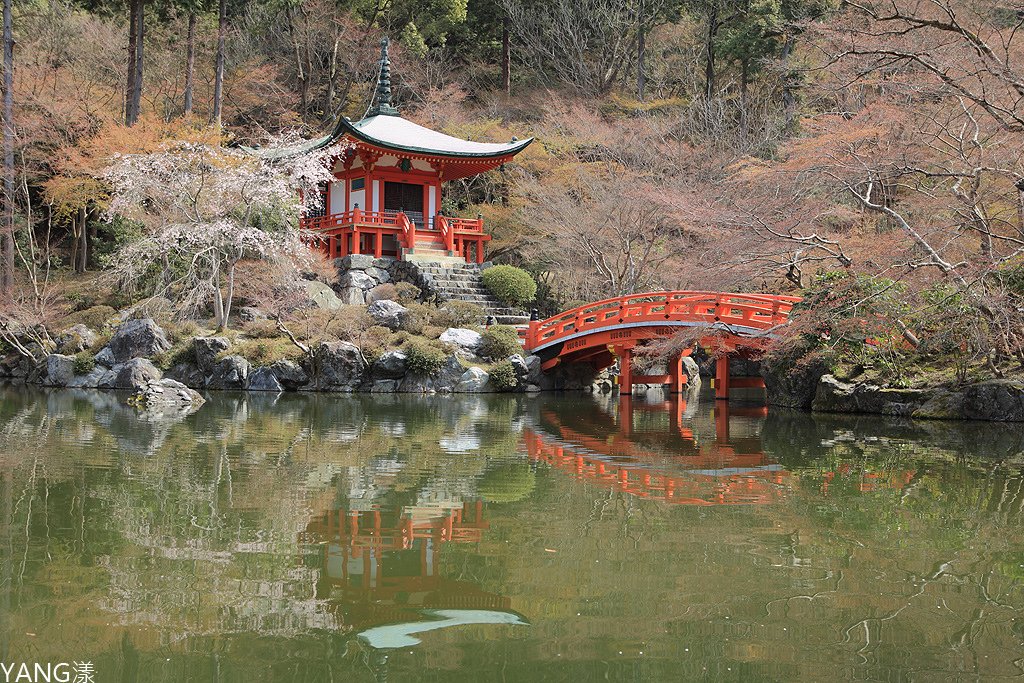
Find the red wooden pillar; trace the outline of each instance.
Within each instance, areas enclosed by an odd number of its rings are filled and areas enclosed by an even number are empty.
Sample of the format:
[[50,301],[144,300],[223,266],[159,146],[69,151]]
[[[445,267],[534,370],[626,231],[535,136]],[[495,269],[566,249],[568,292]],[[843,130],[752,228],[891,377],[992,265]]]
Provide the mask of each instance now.
[[619,382],[620,396],[625,395],[632,395],[633,384],[632,381],[631,355],[631,348],[617,347],[616,351],[620,364]]
[[679,355],[675,360],[671,362],[670,375],[671,379],[670,388],[670,393],[680,394],[684,392],[685,386],[688,382],[688,378],[684,372],[683,359],[683,355]]
[[383,235],[381,230],[377,230],[375,236],[375,250],[374,252],[375,258],[382,258],[382,247]]
[[715,398],[718,400],[728,400],[729,396],[729,359],[727,355],[722,355],[716,361],[715,388]]
[[627,438],[630,436],[633,422],[633,415],[632,394],[624,394],[620,392],[619,405],[619,425],[618,430],[619,434]]
[[481,265],[484,261],[484,242],[481,238],[476,241],[477,247],[476,262]]
[[714,415],[716,435],[716,442],[720,444],[728,443],[729,439],[729,412],[728,403],[716,403],[714,410]]

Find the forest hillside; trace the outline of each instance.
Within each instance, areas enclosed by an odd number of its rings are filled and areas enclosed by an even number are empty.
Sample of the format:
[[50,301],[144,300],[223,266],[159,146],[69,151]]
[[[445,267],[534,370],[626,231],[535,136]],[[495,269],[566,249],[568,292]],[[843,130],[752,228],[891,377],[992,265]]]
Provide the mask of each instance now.
[[[204,240],[237,244],[241,296],[260,301],[276,274],[266,257],[282,248],[244,230],[298,217],[292,209],[276,214],[288,194],[323,181],[311,163],[288,170],[290,185],[241,159],[243,147],[287,144],[321,135],[341,116],[360,119],[372,103],[382,36],[390,37],[393,102],[408,119],[456,137],[492,142],[533,136],[536,141],[502,169],[446,184],[445,213],[483,217],[493,236],[487,257],[528,270],[538,283],[537,305],[547,314],[596,299],[658,289],[771,292],[805,297],[790,337],[803,354],[856,365],[870,351],[877,372],[896,385],[930,371],[999,378],[1024,366],[1024,40],[1024,4],[999,0],[590,0],[560,3],[529,0],[61,0],[5,0],[4,156],[0,328],[8,348],[33,355],[77,313],[102,305],[120,309],[153,294],[138,282],[153,282],[154,234],[172,212],[179,228],[203,213]],[[222,195],[182,198],[166,191],[207,176],[209,169],[233,169],[221,188],[260,177],[264,193],[242,208]],[[174,281],[195,295],[229,286],[194,274]],[[226,311],[190,308],[226,320]]]

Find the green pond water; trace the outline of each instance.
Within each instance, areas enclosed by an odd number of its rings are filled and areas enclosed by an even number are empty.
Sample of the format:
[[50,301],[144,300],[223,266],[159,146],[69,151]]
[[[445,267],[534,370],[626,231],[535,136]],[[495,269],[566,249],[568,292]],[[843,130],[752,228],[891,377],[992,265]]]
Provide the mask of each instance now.
[[141,417],[107,393],[9,389],[0,394],[0,662],[93,662],[95,681],[361,681],[996,680],[1024,677],[1024,429],[1019,425],[910,422],[869,417],[821,417],[704,400],[688,404],[582,396],[365,397],[216,395],[193,416],[158,420]]

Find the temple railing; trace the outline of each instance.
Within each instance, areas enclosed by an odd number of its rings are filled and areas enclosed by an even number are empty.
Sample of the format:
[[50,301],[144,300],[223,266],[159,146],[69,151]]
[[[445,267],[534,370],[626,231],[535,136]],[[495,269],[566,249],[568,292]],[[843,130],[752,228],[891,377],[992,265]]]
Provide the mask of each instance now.
[[369,211],[357,208],[350,211],[300,219],[300,228],[310,234],[309,239],[317,243],[332,257],[348,255],[349,249],[359,251],[359,234],[369,234],[377,236],[372,250],[377,257],[382,254],[381,237],[392,235],[400,249],[415,249],[418,235],[429,243],[439,237],[446,251],[469,258],[473,255],[469,246],[474,245],[476,250],[475,257],[478,262],[483,262],[483,244],[491,237],[484,232],[482,217],[474,219],[447,217],[439,214],[428,220],[419,219],[403,211]]

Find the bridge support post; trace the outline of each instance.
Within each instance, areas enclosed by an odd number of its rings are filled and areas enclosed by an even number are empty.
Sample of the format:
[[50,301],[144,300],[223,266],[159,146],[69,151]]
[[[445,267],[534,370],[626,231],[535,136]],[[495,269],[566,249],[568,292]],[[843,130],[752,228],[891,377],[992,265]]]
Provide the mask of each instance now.
[[632,347],[616,347],[615,352],[618,357],[620,366],[619,375],[619,386],[620,396],[625,395],[632,395],[633,386],[632,379],[631,357]]
[[716,360],[715,387],[715,396],[716,400],[728,400],[729,396],[729,386],[730,382],[729,375],[729,359],[728,355],[722,355]]
[[714,417],[716,433],[716,443],[721,444],[726,444],[729,440],[729,403],[721,403],[714,406]]
[[680,355],[671,362],[670,373],[670,379],[671,379],[669,391],[674,394],[682,394],[685,390],[688,379],[684,371],[683,360],[685,353]]

